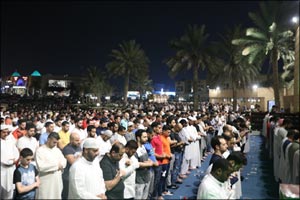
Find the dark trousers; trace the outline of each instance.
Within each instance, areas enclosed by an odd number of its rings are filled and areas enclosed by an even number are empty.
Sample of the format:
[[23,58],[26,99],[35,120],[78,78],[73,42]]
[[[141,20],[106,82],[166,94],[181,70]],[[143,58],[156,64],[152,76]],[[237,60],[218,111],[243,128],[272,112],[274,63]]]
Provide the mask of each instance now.
[[166,180],[167,178],[170,165],[171,164],[164,164],[160,166],[162,167],[161,172],[160,182],[159,186],[160,184],[159,190],[159,194],[161,194],[165,191],[167,191],[166,186]]
[[183,156],[183,152],[174,152],[175,158],[173,166],[173,170],[171,170],[171,183],[174,184],[175,184],[175,183],[177,180],[179,173],[181,169],[182,160]]
[[152,197],[153,198],[160,196],[162,196],[162,193],[159,193],[160,183],[161,171],[162,167],[161,165],[153,168],[154,170],[154,188],[153,192]]
[[69,181],[64,179],[63,180],[63,186],[62,195],[62,199],[68,199],[69,184]]

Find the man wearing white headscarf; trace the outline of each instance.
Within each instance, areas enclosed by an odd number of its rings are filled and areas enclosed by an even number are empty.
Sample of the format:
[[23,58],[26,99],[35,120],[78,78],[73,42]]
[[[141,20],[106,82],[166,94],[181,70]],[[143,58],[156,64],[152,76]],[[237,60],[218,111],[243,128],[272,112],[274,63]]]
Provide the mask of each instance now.
[[16,167],[15,165],[19,157],[19,152],[17,148],[14,143],[10,140],[7,139],[7,138],[9,131],[9,127],[6,125],[1,124],[1,184],[0,195],[1,199],[12,199],[13,197],[14,184],[13,183],[13,174]]

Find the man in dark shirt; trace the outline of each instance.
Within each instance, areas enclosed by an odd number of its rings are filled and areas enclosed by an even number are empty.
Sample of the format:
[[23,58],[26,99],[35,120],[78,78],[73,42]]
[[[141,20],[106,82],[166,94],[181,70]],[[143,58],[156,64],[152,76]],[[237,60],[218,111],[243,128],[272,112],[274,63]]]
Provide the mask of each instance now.
[[106,195],[108,199],[124,199],[124,184],[122,178],[125,174],[125,172],[119,169],[119,162],[125,152],[125,148],[123,144],[121,143],[115,143],[112,147],[109,153],[105,154],[103,158],[100,162],[100,166],[103,172],[103,176],[105,183],[107,191],[106,190]]
[[211,145],[214,150],[214,154],[213,152],[209,165],[213,164],[215,161],[221,158],[223,158],[223,156],[222,154],[226,151],[228,146],[226,141],[223,136],[214,136],[211,141]]
[[67,165],[62,175],[63,183],[62,199],[66,199],[68,198],[69,182],[69,170],[72,164],[79,158],[80,158],[82,150],[81,151],[80,144],[80,138],[79,134],[75,133],[72,133],[70,136],[70,143],[65,146],[62,151],[62,152],[64,156],[67,160]]

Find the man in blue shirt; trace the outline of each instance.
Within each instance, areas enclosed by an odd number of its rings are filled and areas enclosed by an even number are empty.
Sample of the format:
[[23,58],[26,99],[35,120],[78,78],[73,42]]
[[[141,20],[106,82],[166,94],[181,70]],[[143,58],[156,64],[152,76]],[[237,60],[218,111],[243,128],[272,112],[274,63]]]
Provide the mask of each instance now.
[[151,199],[153,193],[154,187],[154,169],[152,168],[155,167],[159,166],[159,165],[156,159],[153,147],[151,144],[151,140],[153,136],[153,129],[150,127],[148,127],[148,129],[146,131],[148,135],[148,142],[145,143],[144,146],[147,151],[149,159],[154,163],[153,167],[152,166],[150,169],[150,178],[149,185],[150,183],[149,190],[149,194],[148,199]]

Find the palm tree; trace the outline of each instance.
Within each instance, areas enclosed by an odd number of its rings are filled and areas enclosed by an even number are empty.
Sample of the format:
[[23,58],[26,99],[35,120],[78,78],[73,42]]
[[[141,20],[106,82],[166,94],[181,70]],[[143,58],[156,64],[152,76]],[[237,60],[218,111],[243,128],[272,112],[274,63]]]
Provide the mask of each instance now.
[[231,43],[233,39],[241,37],[244,33],[240,25],[234,27],[234,29],[227,29],[225,34],[220,34],[219,36],[221,40],[213,45],[213,50],[215,50],[214,65],[211,65],[210,70],[212,76],[211,77],[212,80],[225,83],[231,82],[230,83],[232,89],[233,107],[234,111],[237,107],[237,88],[245,88],[259,75],[259,70],[257,66],[248,63],[245,57],[243,57],[241,53],[242,49],[240,46],[236,46]]
[[132,88],[135,90],[139,91],[140,95],[140,99],[142,99],[143,94],[144,94],[148,91],[152,91],[153,89],[152,85],[152,81],[149,77],[147,73],[142,73],[144,74],[140,74],[140,76],[138,76],[133,79],[132,80]]
[[285,29],[283,23],[281,23],[281,18],[284,13],[281,14],[282,2],[269,1],[265,2],[260,2],[260,13],[254,13],[250,12],[249,16],[252,20],[256,26],[255,28],[248,28],[246,31],[246,37],[234,40],[231,42],[235,45],[240,45],[244,46],[242,53],[242,55],[247,56],[249,64],[256,62],[260,65],[267,59],[269,60],[270,67],[272,67],[273,75],[273,87],[275,99],[275,103],[280,109],[280,91],[279,84],[278,63],[280,59],[285,60],[291,60],[294,54],[293,47],[293,32]]
[[89,66],[91,67],[87,68],[87,73],[85,79],[84,77],[83,86],[85,88],[86,92],[90,93],[96,96],[99,102],[101,101],[101,99],[102,95],[111,93],[112,89],[112,87],[108,84],[104,78],[105,77],[104,73],[100,72],[98,68],[95,66]]
[[282,79],[285,86],[287,86],[287,88],[290,88],[293,84],[294,86],[294,72],[295,62],[293,61],[294,62],[286,63],[283,67],[284,71],[281,76]]
[[166,60],[166,64],[168,65],[169,69],[169,75],[174,78],[178,73],[183,71],[193,69],[193,91],[194,109],[197,110],[199,105],[198,98],[199,100],[198,93],[198,74],[200,69],[204,70],[207,65],[208,58],[206,42],[209,35],[205,33],[205,24],[200,27],[196,25],[192,25],[194,26],[189,25],[184,35],[177,39],[171,40],[170,45],[176,51],[176,55]]
[[114,60],[107,64],[107,68],[111,75],[112,76],[123,76],[124,78],[124,101],[126,104],[127,100],[127,95],[129,87],[130,77],[134,78],[138,76],[148,69],[148,66],[149,60],[145,54],[145,52],[141,49],[140,45],[135,42],[135,40],[129,40],[131,41],[126,41],[122,42],[119,46],[120,50],[113,49],[112,52],[111,56]]

